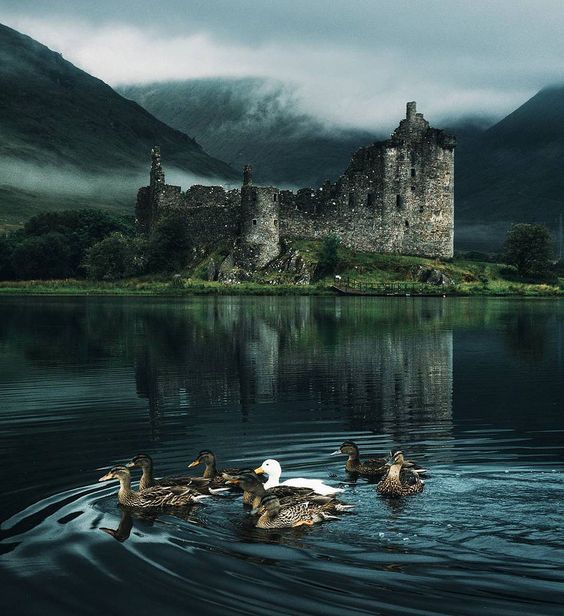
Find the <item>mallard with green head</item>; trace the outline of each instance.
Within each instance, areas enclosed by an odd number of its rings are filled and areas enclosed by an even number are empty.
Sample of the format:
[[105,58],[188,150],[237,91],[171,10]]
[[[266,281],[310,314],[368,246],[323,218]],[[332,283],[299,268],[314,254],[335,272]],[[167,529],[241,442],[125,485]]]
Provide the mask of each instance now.
[[131,485],[131,475],[129,469],[125,466],[119,465],[111,468],[109,472],[99,479],[99,482],[115,480],[119,481],[120,485],[118,493],[118,501],[120,505],[140,509],[156,509],[168,507],[184,507],[192,505],[199,500],[208,497],[199,493],[195,490],[185,486],[154,486],[139,492],[132,490]]
[[158,486],[164,487],[181,486],[192,488],[201,494],[213,494],[226,489],[221,487],[214,488],[211,480],[202,478],[187,476],[164,477],[156,480],[153,473],[154,465],[152,457],[146,453],[141,453],[134,456],[130,462],[125,465],[129,468],[141,468],[142,474],[139,485],[139,490],[142,491],[148,488]]
[[419,477],[419,474],[413,470],[413,463],[405,460],[402,451],[396,450],[388,464],[388,471],[386,475],[377,485],[377,490],[382,496],[397,497],[405,496],[418,493],[423,491],[424,484]]
[[258,512],[260,515],[256,521],[255,526],[262,529],[275,529],[296,527],[304,525],[311,526],[315,523],[330,519],[338,519],[337,513],[345,511],[353,506],[337,503],[336,499],[330,499],[328,503],[320,504],[309,501],[300,502],[286,506],[282,505],[278,497],[273,494],[267,494],[262,500]]

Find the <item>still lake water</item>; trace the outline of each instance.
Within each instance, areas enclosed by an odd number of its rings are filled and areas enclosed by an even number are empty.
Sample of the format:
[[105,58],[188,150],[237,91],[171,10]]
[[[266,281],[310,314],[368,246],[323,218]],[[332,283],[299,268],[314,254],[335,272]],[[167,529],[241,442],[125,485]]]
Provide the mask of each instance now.
[[[186,300],[103,298],[0,298],[0,445],[3,489],[0,494],[0,610],[12,614],[309,614],[322,615],[391,614],[561,614],[564,595],[564,302],[545,300],[353,298],[197,298]],[[208,498],[182,519],[168,514],[153,521],[123,518],[115,500],[116,484],[96,483],[108,465],[129,460],[138,451],[154,456],[158,474],[182,473],[199,449],[214,449],[220,465],[258,466],[267,456],[279,459],[287,476],[317,477],[347,488],[342,499],[355,505],[355,512],[317,526],[273,533],[251,529],[237,497]],[[387,502],[363,478],[350,484],[342,458],[328,456],[345,438],[357,441],[363,453],[381,455],[395,445],[430,470],[423,494]],[[100,528],[117,529],[115,538]]]

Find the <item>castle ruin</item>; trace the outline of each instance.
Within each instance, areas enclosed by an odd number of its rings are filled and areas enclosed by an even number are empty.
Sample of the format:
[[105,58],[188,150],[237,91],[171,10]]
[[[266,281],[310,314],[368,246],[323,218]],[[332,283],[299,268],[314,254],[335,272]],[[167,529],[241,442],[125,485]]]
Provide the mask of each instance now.
[[442,130],[431,128],[421,113],[416,113],[416,102],[408,102],[406,116],[388,140],[374,143],[357,150],[343,175],[334,183],[327,181],[319,189],[305,188],[295,191],[253,185],[251,167],[245,166],[242,188],[227,191],[221,186],[193,185],[184,193],[179,186],[166,185],[158,147],[153,148],[150,185],[139,189],[136,210],[137,225],[140,231],[149,235],[157,220],[168,212],[179,211],[185,214],[194,247],[211,250],[219,244],[228,242],[233,247],[232,256],[235,264],[245,269],[260,269],[280,254],[282,241],[286,239],[321,239],[330,234],[337,234],[345,246],[358,251],[401,254],[448,258],[453,256],[454,217],[454,158],[455,138]]

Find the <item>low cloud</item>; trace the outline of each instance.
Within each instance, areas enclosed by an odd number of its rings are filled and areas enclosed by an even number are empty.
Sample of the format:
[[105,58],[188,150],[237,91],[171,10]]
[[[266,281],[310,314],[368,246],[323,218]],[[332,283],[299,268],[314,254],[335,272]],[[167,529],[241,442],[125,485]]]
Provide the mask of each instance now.
[[[114,198],[134,203],[138,189],[149,183],[149,167],[146,172],[120,173],[88,173],[67,165],[63,168],[57,165],[40,164],[23,161],[11,158],[0,158],[0,188],[11,188],[45,196],[69,198],[70,197],[91,198],[97,201],[105,199],[110,202]],[[194,184],[214,185],[220,183],[217,179],[194,175],[173,167],[165,167],[167,183],[181,186],[184,191]]]
[[417,100],[419,107],[432,122],[463,115],[504,116],[546,84],[564,79],[561,59],[564,54],[564,39],[557,34],[564,21],[560,3],[550,0],[516,3],[457,2],[408,2],[282,3],[260,5],[243,1],[187,7],[177,2],[164,2],[148,22],[145,15],[153,4],[140,0],[137,12],[116,11],[109,2],[103,12],[67,4],[64,13],[31,10],[29,3],[22,0],[18,8],[0,15],[7,24],[62,52],[69,61],[113,85],[216,76],[264,76],[293,84],[303,110],[331,122],[379,131],[392,129],[403,114],[406,100]]

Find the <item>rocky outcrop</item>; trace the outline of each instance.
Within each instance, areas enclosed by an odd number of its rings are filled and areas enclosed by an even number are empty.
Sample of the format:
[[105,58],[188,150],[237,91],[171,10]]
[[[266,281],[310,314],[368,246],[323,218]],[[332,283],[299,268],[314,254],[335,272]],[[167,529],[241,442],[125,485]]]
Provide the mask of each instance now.
[[412,273],[412,276],[415,281],[436,286],[450,286],[454,284],[454,281],[443,272],[438,269],[421,266],[416,267]]

